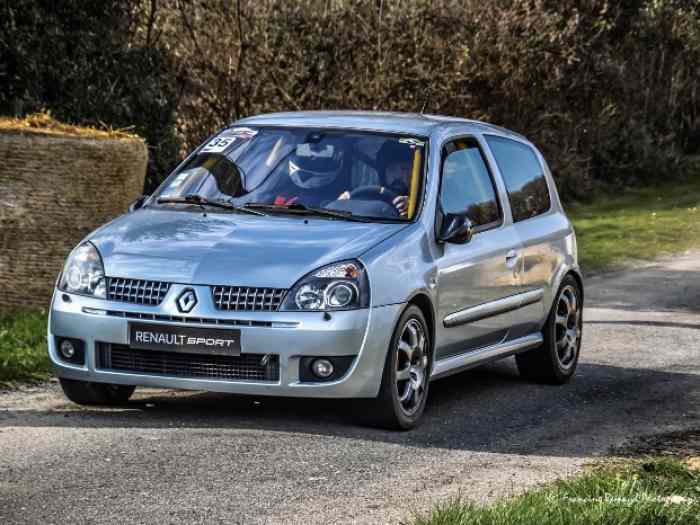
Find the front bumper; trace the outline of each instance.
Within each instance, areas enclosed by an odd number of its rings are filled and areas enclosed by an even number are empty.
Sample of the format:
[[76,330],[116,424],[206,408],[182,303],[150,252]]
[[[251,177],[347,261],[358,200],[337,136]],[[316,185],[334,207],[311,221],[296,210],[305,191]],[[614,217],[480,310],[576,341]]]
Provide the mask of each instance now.
[[[55,374],[62,378],[118,384],[199,390],[244,394],[304,397],[354,398],[374,397],[378,394],[387,350],[394,327],[404,305],[398,304],[359,310],[333,312],[328,320],[320,312],[226,312],[215,309],[207,287],[172,285],[160,306],[148,306],[96,299],[55,290],[50,312],[48,332],[48,347]],[[279,355],[279,381],[230,380],[217,378],[187,377],[107,369],[103,369],[97,356],[98,344],[129,345],[129,322],[139,316],[138,322],[145,323],[221,328],[228,327],[214,324],[218,321],[240,321],[235,328],[240,328],[242,354]],[[312,383],[299,381],[300,359],[309,356],[356,356],[345,376],[333,381]],[[81,339],[85,344],[85,364],[81,366],[67,363],[58,356],[56,337]],[[194,288],[200,301],[192,312],[184,314],[177,311],[174,300],[185,287]]]

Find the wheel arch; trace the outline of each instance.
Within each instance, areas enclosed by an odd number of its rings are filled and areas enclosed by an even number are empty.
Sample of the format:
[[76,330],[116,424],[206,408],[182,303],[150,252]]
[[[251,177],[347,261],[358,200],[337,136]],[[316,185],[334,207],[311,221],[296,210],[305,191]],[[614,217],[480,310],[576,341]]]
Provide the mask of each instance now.
[[424,292],[417,292],[408,300],[407,305],[415,305],[421,310],[428,324],[431,346],[431,353],[434,359],[435,337],[436,328],[435,321],[436,317],[432,300],[428,294]]
[[[581,302],[583,305],[584,299],[583,277],[578,266],[564,265],[559,268],[556,276],[553,280],[545,301],[545,306],[547,315],[555,303],[558,292],[565,278],[570,275],[574,278],[578,285],[581,296]],[[543,321],[544,323],[546,320],[546,316]]]
[[576,281],[578,285],[580,293],[581,299],[581,305],[583,306],[585,300],[583,280],[582,274],[578,268],[573,268],[567,271],[562,279],[569,275],[571,275]]

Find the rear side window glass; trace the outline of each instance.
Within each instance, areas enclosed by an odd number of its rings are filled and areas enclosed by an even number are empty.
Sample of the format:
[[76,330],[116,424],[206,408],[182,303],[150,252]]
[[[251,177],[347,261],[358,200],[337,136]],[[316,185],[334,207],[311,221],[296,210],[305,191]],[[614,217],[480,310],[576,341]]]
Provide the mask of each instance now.
[[500,213],[494,185],[488,169],[479,148],[475,142],[468,140],[459,140],[445,146],[440,200],[443,213],[459,214],[465,213],[476,227],[500,222]]
[[547,212],[550,207],[550,195],[542,167],[532,148],[526,145],[506,138],[491,136],[486,136],[487,142],[494,156],[499,169],[503,177],[510,201],[514,222],[521,221]]

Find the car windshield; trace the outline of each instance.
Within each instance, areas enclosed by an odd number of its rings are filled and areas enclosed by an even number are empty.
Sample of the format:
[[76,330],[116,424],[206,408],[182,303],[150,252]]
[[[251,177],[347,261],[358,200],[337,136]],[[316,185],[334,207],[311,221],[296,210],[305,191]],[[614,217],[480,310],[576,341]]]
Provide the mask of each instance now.
[[412,220],[418,212],[422,193],[426,141],[421,137],[350,131],[283,127],[237,127],[227,128],[211,139],[161,185],[154,195],[159,206],[182,206],[168,201],[195,195],[207,200],[280,212],[308,209],[325,209],[341,212],[332,216],[353,216],[382,220]]

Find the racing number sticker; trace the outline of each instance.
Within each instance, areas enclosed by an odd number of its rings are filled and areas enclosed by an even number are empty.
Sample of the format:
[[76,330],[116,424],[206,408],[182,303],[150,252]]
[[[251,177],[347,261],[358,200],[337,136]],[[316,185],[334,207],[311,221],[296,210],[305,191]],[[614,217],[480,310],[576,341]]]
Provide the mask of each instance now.
[[202,148],[201,153],[220,153],[226,149],[235,141],[236,137],[234,136],[228,136],[222,135],[215,138]]
[[251,139],[257,134],[257,130],[241,127],[226,131],[213,139],[201,149],[201,153],[220,153],[224,151],[238,139],[243,140]]

